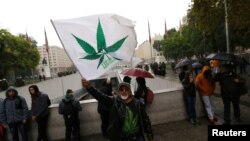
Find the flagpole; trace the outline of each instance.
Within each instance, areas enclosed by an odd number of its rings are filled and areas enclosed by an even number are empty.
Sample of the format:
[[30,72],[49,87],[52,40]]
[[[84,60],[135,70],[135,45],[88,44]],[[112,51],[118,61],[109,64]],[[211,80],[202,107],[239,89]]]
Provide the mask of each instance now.
[[[49,48],[47,37],[46,31],[44,27],[45,39],[45,46],[47,53],[48,57],[47,55],[48,59],[48,64],[51,77],[52,79],[53,77],[51,71],[50,61]],[[52,59],[51,60],[52,62]]]
[[153,60],[153,52],[152,48],[151,39],[150,27],[149,20],[148,21],[148,26],[149,38],[150,50],[151,56],[151,60],[150,58],[152,64]]
[[[65,47],[62,41],[62,40],[59,35],[57,30],[56,29],[54,24],[52,20],[50,20],[52,24],[54,29],[55,29],[57,35],[64,49],[65,49]],[[78,72],[80,72],[77,66],[78,65],[75,65],[73,61],[67,51],[65,51],[71,61],[72,61],[76,68]],[[85,77],[81,75],[83,74],[79,73],[84,80],[85,78]]]
[[[49,52],[47,52],[48,56],[48,64],[51,77],[52,79],[53,77],[51,71],[50,61],[50,57]],[[51,60],[52,62],[52,59]]]

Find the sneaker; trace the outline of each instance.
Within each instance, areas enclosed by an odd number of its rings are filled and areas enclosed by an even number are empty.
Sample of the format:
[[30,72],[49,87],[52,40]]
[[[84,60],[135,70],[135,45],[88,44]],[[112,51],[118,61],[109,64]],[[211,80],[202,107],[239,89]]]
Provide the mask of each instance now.
[[214,119],[209,119],[209,123],[212,125],[215,125],[215,123]]
[[193,120],[195,121],[194,122],[198,124],[200,124],[200,122],[197,118]]
[[194,125],[196,124],[194,120],[192,119],[190,119],[190,123]]
[[215,116],[214,118],[214,122],[217,122],[218,120]]

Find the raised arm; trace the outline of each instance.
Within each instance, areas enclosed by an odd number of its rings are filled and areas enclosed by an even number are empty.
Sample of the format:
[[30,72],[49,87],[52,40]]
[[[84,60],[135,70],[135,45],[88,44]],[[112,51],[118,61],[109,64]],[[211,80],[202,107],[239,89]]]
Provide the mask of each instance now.
[[82,86],[93,96],[96,100],[101,101],[105,103],[109,104],[113,102],[113,96],[108,96],[103,94],[90,85],[89,81],[85,80],[87,79],[82,79]]

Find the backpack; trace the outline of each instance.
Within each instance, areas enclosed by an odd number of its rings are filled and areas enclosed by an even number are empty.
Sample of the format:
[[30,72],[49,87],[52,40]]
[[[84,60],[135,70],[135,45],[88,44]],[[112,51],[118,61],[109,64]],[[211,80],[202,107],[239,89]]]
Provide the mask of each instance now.
[[147,86],[147,91],[146,100],[146,104],[152,104],[153,103],[154,95],[153,91],[148,87]]
[[64,115],[68,116],[69,115],[73,116],[77,113],[73,104],[73,101],[71,101],[67,102],[63,100],[64,106]]

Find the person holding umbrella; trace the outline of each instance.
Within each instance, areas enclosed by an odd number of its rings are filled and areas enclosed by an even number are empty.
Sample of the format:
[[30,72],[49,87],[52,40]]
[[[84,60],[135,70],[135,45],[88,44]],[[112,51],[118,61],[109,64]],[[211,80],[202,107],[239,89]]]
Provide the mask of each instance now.
[[143,100],[145,104],[147,103],[147,99],[148,87],[147,89],[145,78],[141,77],[136,77],[137,86],[138,86],[135,92],[135,93],[134,97],[140,100],[141,99]]
[[199,122],[196,116],[195,102],[196,100],[196,93],[194,79],[193,74],[191,72],[187,71],[185,74],[185,76],[183,80],[182,79],[182,84],[184,88],[183,92],[184,100],[188,115],[190,122],[195,125],[195,124],[199,123]]
[[240,97],[240,93],[239,95],[240,90],[239,85],[245,83],[245,80],[236,74],[233,70],[233,64],[230,62],[226,62],[226,63],[222,65],[221,72],[215,75],[213,79],[214,81],[218,81],[220,83],[221,91],[221,96],[223,101],[224,107],[224,125],[230,125],[231,123],[231,111],[230,104],[232,103],[233,105],[234,115],[236,122],[241,122],[240,113],[240,107],[239,103]]
[[184,65],[186,66],[183,66],[181,72],[179,74],[179,79],[181,83],[184,78],[186,74],[186,71],[188,71],[188,65]]

